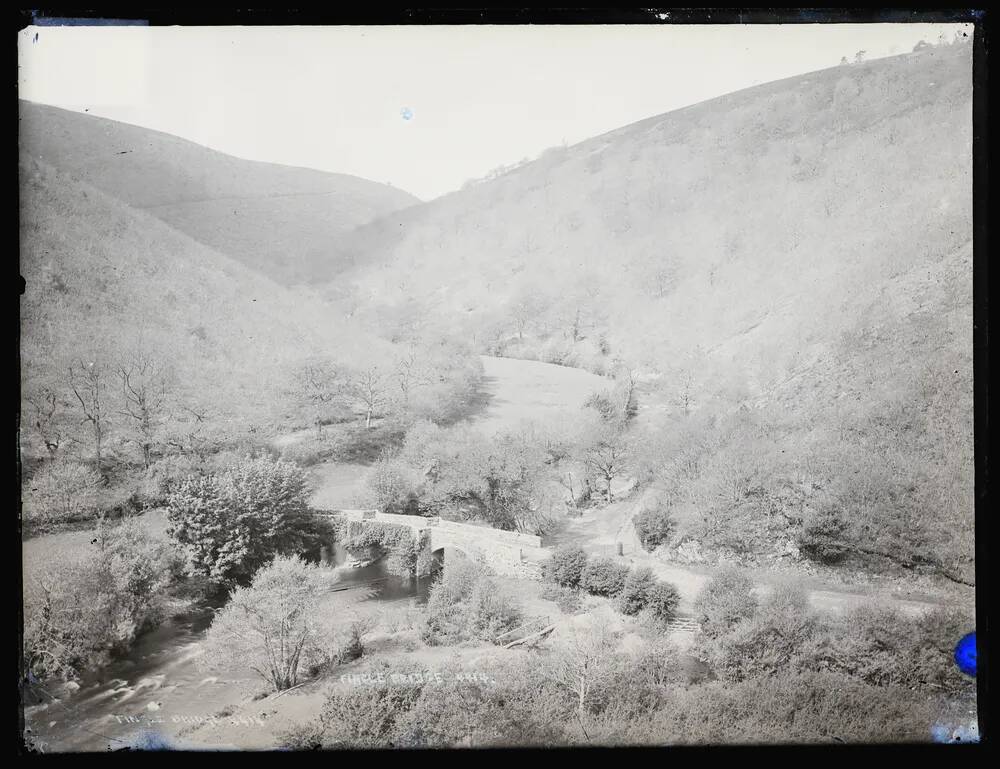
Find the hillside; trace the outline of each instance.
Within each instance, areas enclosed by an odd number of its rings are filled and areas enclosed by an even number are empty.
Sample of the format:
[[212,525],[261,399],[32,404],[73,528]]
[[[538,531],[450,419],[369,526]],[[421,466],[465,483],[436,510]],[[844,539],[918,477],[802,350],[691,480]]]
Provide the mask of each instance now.
[[21,101],[20,108],[20,152],[159,219],[196,240],[243,263],[286,285],[331,279],[344,265],[343,261],[331,261],[331,244],[342,234],[377,217],[418,202],[406,192],[356,177],[239,159],[157,131],[51,107]]
[[[643,121],[573,146],[549,150],[533,163],[427,204],[412,207],[354,231],[339,247],[360,257],[349,279],[330,286],[327,294],[383,333],[419,324],[463,335],[485,351],[581,366],[603,373],[625,363],[643,376],[646,410],[670,421],[687,413],[748,414],[749,425],[714,437],[715,480],[725,475],[719,462],[744,463],[763,486],[810,483],[835,496],[823,504],[850,508],[860,537],[913,552],[898,539],[920,536],[937,555],[971,575],[972,531],[972,99],[970,46],[958,44],[861,64],[846,65],[763,85]],[[760,438],[782,466],[749,456],[750,434]],[[706,530],[706,505],[687,500],[691,527]],[[877,475],[883,485],[867,501],[848,497]],[[727,535],[734,541],[745,531],[733,523]]]
[[32,157],[21,155],[21,273],[26,283],[21,302],[22,385],[29,389],[45,386],[65,389],[65,367],[76,359],[113,358],[140,346],[174,368],[179,407],[203,410],[217,420],[230,419],[239,428],[266,420],[279,405],[289,366],[315,353],[356,361],[390,348],[331,314],[329,308],[300,296],[164,224],[150,213],[136,210]]

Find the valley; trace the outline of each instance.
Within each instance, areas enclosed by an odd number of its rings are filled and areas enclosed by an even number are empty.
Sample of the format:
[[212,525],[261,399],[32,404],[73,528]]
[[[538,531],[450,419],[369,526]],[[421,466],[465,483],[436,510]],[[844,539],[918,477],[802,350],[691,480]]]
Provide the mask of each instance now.
[[[506,166],[427,203],[400,189],[355,176],[246,160],[158,131],[28,101],[19,102],[21,407],[18,433],[23,586],[22,733],[35,751],[187,750],[936,741],[976,721],[976,679],[956,664],[955,645],[975,629],[975,471],[973,389],[971,44],[958,35],[899,54],[855,61],[726,94]],[[505,567],[477,545],[487,529]]]

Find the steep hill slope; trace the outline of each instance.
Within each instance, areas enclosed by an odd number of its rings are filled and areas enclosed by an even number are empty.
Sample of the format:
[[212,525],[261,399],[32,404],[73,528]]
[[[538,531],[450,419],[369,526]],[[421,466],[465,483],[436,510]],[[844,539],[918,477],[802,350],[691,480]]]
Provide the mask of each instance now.
[[342,234],[381,215],[417,202],[412,196],[394,188],[352,176],[243,160],[220,153],[174,136],[131,125],[22,101],[20,105],[20,146],[23,153],[150,214],[203,243],[283,283],[292,284],[332,278],[343,265],[330,261],[332,243]]
[[332,313],[326,305],[312,302],[175,230],[147,212],[137,210],[29,156],[21,154],[21,272],[26,288],[21,300],[22,383],[28,393],[40,386],[66,390],[65,371],[70,362],[103,358],[110,362],[138,347],[173,368],[179,409],[194,408],[209,413],[216,420],[233,419],[233,433],[269,417],[280,405],[289,367],[315,353],[356,362],[390,348]]
[[667,420],[693,413],[746,414],[742,426],[717,434],[701,471],[715,481],[739,477],[765,494],[734,503],[712,486],[701,499],[685,501],[692,528],[739,546],[756,536],[764,509],[787,511],[786,501],[767,506],[787,484],[822,490],[833,498],[794,503],[802,510],[847,510],[855,541],[871,552],[906,552],[910,562],[944,560],[970,578],[972,546],[972,94],[970,46],[958,44],[867,63],[846,65],[749,89],[634,124],[571,147],[555,148],[511,173],[359,228],[339,247],[360,257],[349,287],[341,280],[328,293],[374,325],[404,327],[419,323],[466,335],[486,351],[608,370],[625,363],[646,377],[645,404],[656,403]]
[[516,333],[518,304],[533,305],[525,330],[534,336],[564,336],[579,305],[591,327],[607,333],[612,354],[660,371],[691,356],[738,364],[752,393],[786,378],[823,338],[854,325],[862,309],[880,301],[881,283],[955,250],[971,238],[971,60],[968,48],[956,47],[823,71],[751,89],[645,121],[566,149],[554,148],[537,161],[503,177],[390,216],[355,231],[340,247],[359,256],[352,301],[359,307],[402,310],[415,299],[455,329],[486,330],[501,322],[507,335]]

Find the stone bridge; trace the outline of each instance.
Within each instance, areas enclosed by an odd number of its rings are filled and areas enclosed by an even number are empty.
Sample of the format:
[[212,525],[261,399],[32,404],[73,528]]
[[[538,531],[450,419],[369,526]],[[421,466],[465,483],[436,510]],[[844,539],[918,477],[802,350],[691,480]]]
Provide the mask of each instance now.
[[419,516],[389,514],[370,510],[341,510],[330,515],[349,521],[362,522],[367,521],[409,526],[418,540],[424,531],[429,531],[429,548],[433,557],[444,558],[447,551],[455,551],[472,560],[483,562],[498,574],[510,576],[540,578],[540,565],[550,554],[541,544],[541,538],[537,536]]

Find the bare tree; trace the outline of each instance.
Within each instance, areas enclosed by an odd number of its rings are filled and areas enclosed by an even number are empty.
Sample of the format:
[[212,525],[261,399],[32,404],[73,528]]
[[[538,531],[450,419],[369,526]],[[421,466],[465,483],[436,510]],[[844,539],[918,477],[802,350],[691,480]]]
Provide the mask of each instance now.
[[209,411],[204,407],[183,405],[178,411],[186,415],[182,418],[176,418],[172,420],[172,435],[167,438],[166,443],[178,449],[183,453],[196,455],[203,462],[215,446],[214,441],[205,435],[205,429],[208,424]]
[[623,424],[635,417],[638,412],[637,391],[637,374],[633,369],[623,368],[618,373],[615,393],[618,417]]
[[544,674],[551,682],[573,696],[577,704],[577,715],[582,728],[589,707],[611,673],[618,639],[605,623],[597,622],[584,630],[571,626],[565,644],[552,651],[551,664],[544,666]]
[[55,389],[43,385],[34,392],[26,396],[25,400],[29,407],[29,421],[44,443],[51,459],[55,458],[62,439],[62,434],[59,422],[59,415],[66,406]]
[[365,411],[365,427],[370,429],[372,419],[380,409],[384,407],[388,401],[385,377],[380,368],[376,364],[352,373],[349,377],[346,386],[346,392],[353,398],[361,403]]
[[681,391],[679,398],[679,402],[683,409],[685,415],[689,415],[693,404],[692,387],[692,378],[690,372],[686,372],[683,377]]
[[108,365],[98,360],[87,362],[80,361],[69,365],[68,371],[68,382],[83,415],[81,423],[90,425],[94,441],[96,462],[98,471],[102,470],[102,449],[104,439],[110,426],[108,415],[109,406],[107,393],[109,373]]
[[510,311],[516,327],[519,340],[523,339],[523,335],[527,325],[543,310],[543,303],[541,297],[533,291],[527,291],[516,297],[510,304]]
[[585,445],[583,459],[587,469],[604,482],[606,500],[609,504],[613,502],[612,481],[627,472],[629,449],[623,430],[618,426],[605,426]]
[[430,379],[421,367],[421,358],[416,349],[410,348],[397,360],[395,373],[404,406],[408,406],[411,392],[416,388],[430,383]]
[[321,601],[330,588],[330,578],[317,567],[294,557],[279,557],[256,572],[250,586],[235,588],[225,606],[217,612],[206,637],[206,658],[221,664],[231,664],[235,659],[253,671],[277,692],[297,685],[301,670],[309,659],[318,659],[327,645],[340,612],[327,613]]
[[344,384],[339,373],[328,360],[314,360],[304,363],[297,371],[295,377],[296,395],[311,407],[318,438],[322,438],[323,418],[329,405],[339,397]]
[[144,467],[149,468],[155,439],[164,414],[170,371],[158,358],[143,350],[137,350],[129,355],[117,368],[117,374],[122,386],[123,404],[121,413],[129,423],[135,436],[133,440],[140,446]]
[[675,266],[659,255],[651,257],[646,277],[649,281],[649,285],[655,298],[663,298],[670,293],[677,281],[677,271]]
[[578,303],[571,313],[569,326],[570,330],[570,337],[574,343],[580,340],[582,333],[581,319],[582,309]]

